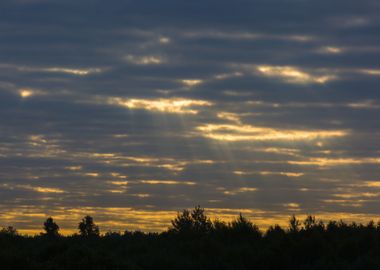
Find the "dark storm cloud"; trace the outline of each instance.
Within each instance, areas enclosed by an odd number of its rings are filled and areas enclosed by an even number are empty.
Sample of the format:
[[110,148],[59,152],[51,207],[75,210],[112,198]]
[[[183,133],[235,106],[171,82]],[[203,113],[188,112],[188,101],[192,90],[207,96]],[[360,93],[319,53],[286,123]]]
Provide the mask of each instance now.
[[[24,221],[34,221],[33,212],[27,207],[34,207],[36,218],[49,213],[63,217],[63,213],[82,209],[99,214],[104,222],[117,220],[113,208],[138,208],[153,217],[157,210],[169,211],[200,204],[211,209],[248,209],[261,211],[260,218],[279,218],[291,212],[324,214],[342,212],[350,217],[354,214],[378,214],[380,152],[378,114],[380,109],[379,82],[379,1],[306,1],[302,0],[230,1],[74,1],[10,0],[0,2],[0,204],[4,218],[0,218],[0,223],[13,222],[26,229],[36,228],[25,224],[14,212],[27,213]],[[149,229],[143,217],[124,216],[134,226]]]

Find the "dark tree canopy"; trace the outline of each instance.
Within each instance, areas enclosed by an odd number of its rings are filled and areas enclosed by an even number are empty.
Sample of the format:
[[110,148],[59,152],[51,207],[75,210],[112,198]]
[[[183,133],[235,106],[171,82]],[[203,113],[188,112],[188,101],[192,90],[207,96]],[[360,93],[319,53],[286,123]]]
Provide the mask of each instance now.
[[297,216],[293,215],[292,216],[289,221],[289,230],[290,232],[295,233],[299,231],[301,223],[296,217]]
[[370,222],[366,225],[355,223],[346,223],[342,221],[330,221],[325,223],[310,215],[301,221],[292,215],[287,228],[276,225],[270,226],[263,234],[255,224],[241,214],[235,220],[228,222],[218,220],[212,221],[207,217],[203,208],[198,206],[191,210],[184,210],[175,217],[170,228],[163,233],[145,233],[140,231],[108,232],[101,236],[91,216],[84,217],[78,226],[82,236],[76,235],[57,237],[44,237],[49,233],[53,235],[58,232],[58,226],[51,217],[44,222],[45,235],[27,236],[18,235],[13,227],[0,229],[0,270],[21,269],[25,270],[46,269],[64,270],[69,269],[90,269],[94,270],[113,269],[136,269],[156,270],[163,269],[210,270],[247,269],[270,270],[286,269],[311,270],[364,270],[380,269],[380,223]]
[[303,223],[306,230],[308,230],[312,228],[316,225],[316,220],[314,216],[309,215],[304,221]]
[[178,213],[176,218],[175,219],[171,221],[172,225],[171,231],[173,232],[180,233],[189,233],[192,231],[193,221],[190,212],[186,209],[184,209],[182,213]]
[[237,219],[232,221],[230,226],[232,231],[236,235],[238,235],[244,237],[251,236],[260,237],[261,233],[257,225],[254,224],[246,218],[240,213]]
[[78,227],[80,235],[85,236],[99,236],[99,229],[97,225],[95,225],[95,224],[92,217],[90,216],[85,216],[79,224]]
[[5,235],[11,236],[15,236],[19,234],[18,233],[17,230],[13,227],[11,226],[7,226],[9,227],[3,228],[0,230],[0,234]]
[[55,236],[59,236],[59,226],[54,221],[52,217],[49,217],[44,223],[44,225],[45,235],[53,237]]
[[210,219],[205,215],[204,209],[197,205],[191,212],[185,208],[182,213],[178,213],[177,217],[172,221],[172,228],[169,230],[176,233],[184,234],[182,235],[189,234],[205,234],[211,231],[212,227],[212,223]]

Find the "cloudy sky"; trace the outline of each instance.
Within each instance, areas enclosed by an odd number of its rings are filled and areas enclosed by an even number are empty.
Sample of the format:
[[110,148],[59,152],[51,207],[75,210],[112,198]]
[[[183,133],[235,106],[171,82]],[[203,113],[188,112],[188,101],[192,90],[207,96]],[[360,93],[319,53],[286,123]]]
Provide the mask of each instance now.
[[227,220],[241,212],[263,227],[271,223],[284,223],[291,214],[314,214],[321,218],[365,221],[380,216],[380,88],[380,2],[376,0],[336,0],[322,1],[300,0],[196,0],[192,1],[168,0],[103,0],[1,0],[0,5],[0,227],[11,225],[26,233],[39,232],[44,219],[52,214],[66,234],[75,231],[78,221],[86,214],[91,214],[103,230],[139,229],[153,231],[165,229],[178,210],[201,204],[211,216]]

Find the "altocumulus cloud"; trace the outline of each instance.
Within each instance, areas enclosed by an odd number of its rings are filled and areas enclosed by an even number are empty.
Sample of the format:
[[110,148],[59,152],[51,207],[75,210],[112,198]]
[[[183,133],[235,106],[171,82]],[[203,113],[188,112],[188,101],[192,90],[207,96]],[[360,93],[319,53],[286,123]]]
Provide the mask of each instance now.
[[103,229],[126,229],[163,230],[176,210],[200,204],[210,210],[210,214],[229,219],[240,211],[263,226],[274,222],[283,223],[291,213],[303,214],[312,213],[324,218],[343,218],[361,221],[379,215],[380,191],[380,126],[378,120],[380,106],[379,81],[380,77],[379,2],[374,0],[356,1],[352,0],[314,1],[287,0],[189,1],[80,1],[8,0],[0,2],[0,226],[14,225],[25,232],[38,232],[43,218],[52,214],[69,234],[83,214],[91,214],[98,218]]

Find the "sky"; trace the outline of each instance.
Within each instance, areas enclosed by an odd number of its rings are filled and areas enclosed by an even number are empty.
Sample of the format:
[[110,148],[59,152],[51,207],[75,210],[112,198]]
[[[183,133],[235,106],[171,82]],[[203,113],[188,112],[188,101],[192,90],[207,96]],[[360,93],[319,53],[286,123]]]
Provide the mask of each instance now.
[[36,233],[42,230],[42,222],[51,215],[58,222],[63,233],[75,232],[79,221],[86,214],[92,215],[102,231],[132,230],[159,231],[166,229],[178,211],[200,205],[213,217],[229,220],[241,212],[263,228],[274,223],[285,224],[292,213],[301,216],[311,214],[323,219],[342,219],[363,222],[380,218],[380,79],[380,2],[376,0],[249,0],[195,0],[191,1],[173,0],[111,0],[1,0],[0,5],[0,227],[12,225],[24,233]]

